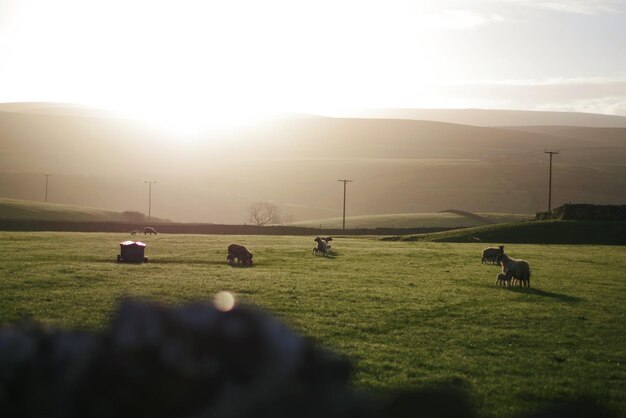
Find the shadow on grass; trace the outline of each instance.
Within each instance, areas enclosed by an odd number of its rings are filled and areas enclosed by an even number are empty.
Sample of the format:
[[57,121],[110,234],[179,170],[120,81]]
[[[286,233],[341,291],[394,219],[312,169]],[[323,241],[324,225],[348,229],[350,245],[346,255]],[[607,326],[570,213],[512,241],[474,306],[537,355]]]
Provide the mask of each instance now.
[[316,255],[315,257],[323,258],[328,259],[334,259],[338,257],[335,255],[328,254],[326,255]]
[[209,260],[195,259],[191,260],[187,259],[169,258],[155,258],[149,260],[149,263],[154,264],[174,264],[197,265],[226,265],[229,264],[225,261],[219,260]]
[[235,263],[229,264],[231,263],[227,264],[232,268],[253,268],[255,264],[250,265],[237,263]]
[[86,261],[98,263],[129,265],[157,264],[174,264],[197,265],[227,265],[226,261],[210,260],[190,260],[182,259],[160,258],[148,258],[148,261],[135,262],[125,261],[120,261],[108,259],[96,258],[91,259],[87,259]]
[[540,296],[552,298],[564,302],[575,303],[580,302],[583,300],[580,298],[564,294],[546,291],[539,289],[535,288],[515,287],[511,287],[509,290],[516,293],[520,293]]
[[340,254],[339,252],[331,250],[327,250],[329,251],[325,254],[313,254],[313,256],[318,257],[324,258],[333,259],[337,258]]

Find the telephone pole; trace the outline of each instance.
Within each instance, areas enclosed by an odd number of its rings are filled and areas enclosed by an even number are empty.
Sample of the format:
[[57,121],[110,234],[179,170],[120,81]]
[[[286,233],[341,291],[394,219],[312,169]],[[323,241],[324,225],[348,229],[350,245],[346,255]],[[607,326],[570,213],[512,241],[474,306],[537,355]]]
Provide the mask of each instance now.
[[353,182],[353,180],[342,179],[337,181],[342,182],[343,182],[344,186],[343,201],[343,224],[342,229],[345,230],[345,226],[346,202],[346,184],[350,182]]
[[152,220],[151,219],[151,187],[153,183],[158,183],[155,181],[146,181],[143,183],[148,183],[149,185],[149,206],[148,221]]
[[549,150],[545,149],[544,152],[545,153],[550,155],[549,176],[549,187],[548,212],[551,212],[551,201],[552,181],[552,159],[554,154],[559,154],[559,150]]
[[44,174],[45,178],[45,201],[47,204],[48,200],[48,179],[50,175],[51,174]]

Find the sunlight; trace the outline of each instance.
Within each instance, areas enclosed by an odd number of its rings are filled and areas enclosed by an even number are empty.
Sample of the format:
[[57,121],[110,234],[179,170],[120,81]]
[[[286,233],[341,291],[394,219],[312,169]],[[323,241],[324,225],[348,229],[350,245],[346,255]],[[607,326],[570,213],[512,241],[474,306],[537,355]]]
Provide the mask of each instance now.
[[[126,108],[122,112],[129,117],[137,120],[155,129],[175,134],[177,139],[186,138],[191,138],[204,133],[229,131],[235,129],[244,129],[256,125],[265,119],[266,115],[256,110],[240,108],[213,108],[200,105],[174,108],[163,106],[155,106],[147,103],[142,106],[138,106],[134,108]],[[114,110],[120,110],[120,106],[108,105]]]
[[[4,79],[13,81],[3,93],[22,101],[46,97],[54,100],[92,105],[127,113],[166,129],[185,134],[239,125],[258,118],[258,114],[285,111],[331,113],[334,108],[400,105],[424,96],[433,80],[446,72],[447,66],[431,59],[427,67],[422,60],[437,51],[438,42],[419,35],[428,28],[444,26],[438,19],[429,17],[436,25],[414,25],[410,17],[419,11],[409,2],[399,1],[388,11],[375,2],[355,2],[337,3],[329,1],[298,3],[281,0],[271,0],[269,4],[243,0],[208,2],[197,1],[171,2],[132,1],[83,2],[76,0],[53,2],[16,3],[10,43],[3,46],[12,64],[0,72]],[[346,33],[345,24],[352,21],[353,30]],[[74,10],[74,14],[64,14],[61,10]],[[419,49],[419,55],[404,52]],[[267,10],[283,10],[280,15]],[[392,68],[393,77],[386,76]]]

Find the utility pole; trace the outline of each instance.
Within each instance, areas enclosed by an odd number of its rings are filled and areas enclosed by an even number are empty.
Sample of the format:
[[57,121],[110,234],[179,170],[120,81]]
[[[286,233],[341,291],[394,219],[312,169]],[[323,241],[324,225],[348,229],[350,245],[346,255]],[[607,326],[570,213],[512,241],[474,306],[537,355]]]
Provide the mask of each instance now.
[[45,201],[47,204],[48,200],[48,179],[50,175],[51,174],[44,174],[45,178]]
[[544,152],[545,153],[550,155],[549,178],[549,191],[548,208],[548,212],[551,212],[551,201],[552,181],[552,159],[554,154],[559,154],[559,150],[549,150],[545,149]]
[[149,185],[149,206],[148,221],[152,220],[151,219],[151,187],[153,183],[158,183],[155,181],[146,181],[143,183],[148,183]]
[[353,182],[353,180],[342,179],[337,181],[342,182],[343,182],[344,186],[343,201],[343,224],[342,229],[345,230],[345,226],[346,202],[346,184],[349,182]]

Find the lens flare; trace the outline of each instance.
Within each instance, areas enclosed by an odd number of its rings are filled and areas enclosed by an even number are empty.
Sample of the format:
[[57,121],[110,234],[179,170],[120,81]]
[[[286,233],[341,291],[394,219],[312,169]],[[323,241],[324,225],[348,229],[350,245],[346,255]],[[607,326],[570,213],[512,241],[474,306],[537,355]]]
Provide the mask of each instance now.
[[235,307],[236,302],[235,297],[231,292],[225,291],[219,291],[215,296],[213,302],[216,309],[223,312],[227,312],[231,310]]

